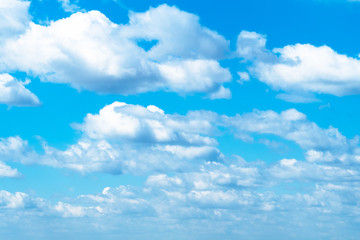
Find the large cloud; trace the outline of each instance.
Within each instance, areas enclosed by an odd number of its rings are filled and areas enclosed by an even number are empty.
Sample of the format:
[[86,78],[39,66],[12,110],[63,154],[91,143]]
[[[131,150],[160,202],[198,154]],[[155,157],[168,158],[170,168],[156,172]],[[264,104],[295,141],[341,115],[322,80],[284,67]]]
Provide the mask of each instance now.
[[[143,232],[166,223],[172,233],[176,229],[192,229],[203,233],[210,228],[220,227],[218,234],[226,234],[227,231],[237,229],[243,233],[234,232],[234,237],[247,236],[248,232],[267,226],[275,227],[280,226],[299,231],[297,235],[304,239],[303,230],[316,225],[313,238],[318,239],[320,235],[328,237],[332,235],[327,229],[318,226],[336,227],[346,232],[349,225],[358,223],[357,216],[360,211],[356,200],[360,197],[359,185],[360,171],[359,164],[355,160],[358,147],[357,139],[350,140],[333,128],[324,129],[307,119],[305,115],[294,109],[290,109],[279,113],[272,111],[259,111],[233,116],[221,116],[215,113],[206,111],[196,111],[183,115],[166,113],[154,105],[146,107],[115,102],[106,106],[95,114],[88,114],[82,122],[73,126],[82,133],[80,140],[63,151],[44,145],[44,154],[36,153],[29,147],[27,142],[18,137],[12,137],[0,140],[0,155],[2,160],[47,165],[52,167],[73,169],[83,173],[94,172],[141,174],[148,176],[143,186],[130,186],[108,187],[98,194],[85,194],[71,198],[53,199],[55,202],[35,198],[23,193],[0,192],[0,203],[6,210],[0,217],[5,219],[3,224],[8,224],[6,217],[12,215],[33,217],[40,216],[51,216],[52,221],[63,221],[63,226],[94,221],[100,232],[110,230],[120,231],[119,226],[136,223],[141,215]],[[216,147],[215,136],[219,136],[220,130],[224,131],[229,130],[239,135],[248,134],[275,135],[299,144],[305,150],[308,161],[286,158],[270,163],[260,161],[248,162],[238,156],[230,157],[223,156]],[[337,154],[347,154],[354,157],[349,164],[336,158]],[[277,235],[284,234],[283,228],[279,228]],[[288,231],[285,239],[292,237]],[[289,218],[297,220],[288,222]],[[247,228],[249,222],[254,223]],[[259,235],[258,239],[265,238]]]
[[238,55],[242,58],[251,62],[250,73],[256,78],[277,90],[283,90],[289,94],[278,96],[288,101],[303,102],[314,100],[306,93],[322,93],[340,96],[355,94],[360,94],[360,59],[357,57],[352,57],[342,54],[336,52],[328,46],[323,46],[317,47],[310,44],[302,44],[288,45],[282,48],[278,48],[271,50],[266,49],[266,36],[252,32],[242,31],[238,37],[237,49]]
[[74,124],[74,127],[82,132],[81,138],[65,150],[60,150],[43,143],[44,154],[36,153],[27,142],[19,137],[9,137],[0,141],[0,157],[6,161],[17,161],[27,164],[39,164],[62,168],[73,169],[84,173],[91,172],[105,172],[113,174],[127,173],[142,174],[149,172],[184,171],[200,164],[205,161],[221,161],[223,156],[216,146],[218,142],[210,136],[218,130],[211,124],[218,116],[210,112],[190,112],[186,115],[170,114],[165,114],[163,110],[151,105],[146,108],[138,105],[130,105],[118,102],[114,102],[100,110],[99,114],[88,114],[82,124]]
[[[59,83],[66,83],[78,89],[85,89],[101,93],[133,94],[150,91],[162,90],[183,93],[201,92],[208,93],[210,98],[230,98],[230,91],[221,85],[231,80],[230,71],[221,67],[217,60],[226,54],[228,47],[228,42],[221,36],[215,32],[201,26],[197,16],[181,11],[175,7],[163,5],[143,13],[131,13],[129,25],[119,25],[112,22],[100,12],[94,11],[83,13],[76,13],[67,18],[52,22],[47,26],[31,23],[24,34],[18,36],[16,40],[7,41],[1,49],[1,61],[2,70],[20,70],[39,77],[44,81]],[[149,41],[156,40],[157,44],[147,51],[141,47],[139,41]]]
[[335,128],[331,127],[325,129],[308,120],[304,114],[294,109],[285,110],[279,113],[272,111],[262,111],[256,110],[252,112],[233,116],[219,115],[213,112],[205,111],[192,111],[185,115],[173,114],[167,114],[156,106],[151,105],[146,107],[118,102],[114,102],[100,110],[98,114],[88,114],[82,123],[73,124],[74,128],[80,131],[81,135],[80,139],[65,150],[60,150],[43,143],[45,154],[39,154],[32,150],[28,143],[19,137],[11,137],[0,141],[0,152],[4,160],[43,164],[59,168],[70,168],[84,173],[89,172],[105,172],[114,174],[127,173],[142,174],[148,172],[184,171],[196,168],[204,162],[220,162],[224,160],[224,156],[217,147],[218,143],[215,137],[224,134],[232,134],[246,141],[251,141],[254,135],[263,135],[264,139],[259,143],[266,142],[267,135],[274,135],[296,143],[306,152],[305,157],[309,162],[339,163],[349,165],[358,165],[360,157],[360,151],[358,138],[348,139]]

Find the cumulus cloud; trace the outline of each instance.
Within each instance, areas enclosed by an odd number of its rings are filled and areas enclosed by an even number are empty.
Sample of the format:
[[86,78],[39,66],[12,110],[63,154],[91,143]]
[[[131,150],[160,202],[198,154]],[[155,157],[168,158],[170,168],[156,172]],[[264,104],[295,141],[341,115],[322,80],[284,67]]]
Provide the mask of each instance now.
[[7,192],[9,191],[0,190],[0,207],[2,208],[17,209],[27,209],[39,207],[42,205],[42,199],[31,198],[28,194],[20,192],[13,193]]
[[137,174],[142,174],[149,172],[184,171],[200,164],[205,161],[222,161],[223,155],[217,148],[217,141],[211,136],[217,132],[216,126],[212,124],[218,116],[213,113],[204,111],[190,112],[186,115],[167,114],[159,108],[153,105],[146,107],[118,102],[114,102],[100,110],[98,114],[88,114],[84,119],[83,123],[74,125],[82,134],[80,139],[76,143],[69,145],[67,149],[62,150],[49,146],[43,141],[43,153],[38,153],[24,140],[19,137],[12,137],[0,139],[0,156],[2,160],[20,162],[26,164],[38,164],[61,168],[69,168],[83,173],[94,172],[104,172],[114,174],[128,173]]
[[[360,164],[360,155],[359,138],[357,135],[352,139],[346,138],[338,129],[331,126],[327,128],[320,128],[316,123],[309,121],[305,115],[295,109],[289,109],[278,113],[271,110],[267,111],[263,111],[255,110],[251,113],[239,114],[233,117],[223,116],[224,123],[236,136],[244,141],[253,141],[252,134],[268,134],[275,135],[287,140],[293,141],[306,151],[305,158],[310,162],[337,163],[337,164],[356,165]],[[262,139],[261,143],[267,144],[267,141]]]
[[[81,137],[76,143],[69,145],[67,149],[62,150],[43,144],[44,154],[39,154],[32,150],[28,143],[19,137],[11,137],[0,140],[0,153],[6,161],[19,161],[25,163],[34,163],[47,165],[59,168],[70,168],[84,173],[89,172],[105,172],[114,174],[127,173],[142,174],[149,171],[162,172],[170,171],[189,170],[197,167],[204,162],[221,162],[226,158],[217,147],[218,143],[215,137],[224,134],[232,134],[245,141],[251,140],[254,134],[275,135],[287,140],[294,142],[306,151],[305,157],[309,162],[340,163],[350,165],[359,163],[360,153],[358,138],[348,139],[335,128],[331,126],[327,129],[321,128],[315,123],[308,120],[306,115],[294,109],[290,109],[280,112],[255,110],[249,113],[239,114],[233,116],[219,115],[213,112],[205,111],[192,111],[184,115],[166,113],[161,109],[153,105],[146,107],[119,102],[115,102],[104,107],[96,114],[87,114],[82,123],[73,124],[74,128],[80,131]],[[270,140],[262,138],[259,142],[271,146]]]
[[15,78],[8,74],[0,74],[0,102],[1,104],[5,104],[11,106],[36,106],[40,105],[40,101],[37,96],[27,89],[25,87],[29,82],[30,81],[22,82],[21,82],[15,79]]
[[2,162],[0,162],[0,177],[19,177],[20,175],[20,174],[17,169],[14,169]]
[[234,128],[235,133],[241,137],[245,134],[250,133],[273,134],[288,140],[294,141],[304,149],[333,150],[347,151],[350,146],[357,144],[357,139],[350,140],[341,134],[337,129],[330,126],[328,129],[323,129],[313,122],[309,121],[304,114],[294,109],[290,109],[277,113],[271,110],[267,111],[262,111],[256,110],[253,112],[235,116],[233,117],[225,117],[225,121],[230,126]]
[[[24,34],[19,35],[16,40],[7,41],[2,47],[0,64],[2,70],[24,71],[31,75],[38,76],[44,81],[69,84],[76,89],[84,89],[101,93],[131,94],[161,90],[182,93],[202,92],[209,95],[219,92],[214,98],[230,98],[229,90],[223,87],[223,83],[231,81],[231,75],[229,70],[221,67],[217,60],[222,58],[226,53],[229,45],[225,38],[213,31],[201,26],[197,16],[166,5],[162,5],[142,13],[131,13],[129,23],[125,25],[115,24],[100,12],[94,11],[73,14],[69,17],[52,22],[47,26],[31,23]],[[148,52],[140,46],[139,41],[158,41]]]
[[2,0],[0,4],[0,45],[5,39],[12,38],[16,36],[25,32],[28,26],[30,21],[30,17],[28,11],[30,5],[30,1],[16,0]]
[[203,136],[200,134],[208,134],[215,130],[210,121],[203,118],[198,118],[190,113],[186,116],[174,114],[165,114],[164,111],[155,106],[151,105],[145,108],[139,105],[133,105],[120,102],[115,102],[100,109],[99,114],[88,114],[85,118],[83,124],[75,124],[74,127],[84,132],[89,137],[95,139],[122,139],[135,140],[140,142],[169,143],[180,145],[188,144],[199,145],[216,145],[216,140],[208,137]]
[[[15,209],[22,214],[29,216],[43,215],[66,219],[66,223],[95,219],[113,219],[100,227],[117,229],[119,222],[136,222],[138,216],[154,225],[165,223],[171,228],[180,225],[184,227],[199,226],[198,231],[204,231],[209,227],[222,226],[226,229],[238,229],[250,221],[259,225],[284,226],[292,228],[308,228],[305,224],[344,227],[341,223],[345,220],[357,224],[353,214],[360,212],[356,200],[360,197],[359,174],[359,166],[355,164],[333,164],[331,157],[338,152],[348,153],[349,149],[356,149],[357,139],[350,140],[331,128],[323,129],[308,120],[305,115],[293,109],[277,113],[273,111],[257,111],[232,117],[220,116],[215,113],[203,111],[190,112],[186,115],[168,114],[163,110],[153,105],[145,107],[116,102],[103,108],[96,114],[88,114],[82,123],[74,125],[83,134],[80,140],[63,151],[44,145],[45,154],[31,155],[26,141],[18,137],[7,138],[0,141],[0,153],[2,158],[6,160],[28,155],[27,159],[33,156],[37,163],[60,168],[68,168],[84,172],[128,173],[149,175],[143,186],[129,186],[107,187],[97,194],[86,194],[73,198],[60,199],[54,204],[30,197],[24,193],[11,193],[4,191],[0,193],[0,205],[7,209]],[[295,142],[305,149],[312,158],[305,161],[288,158],[269,164],[262,162],[247,162],[238,156],[233,159],[222,157],[222,161],[211,161],[219,157],[219,149],[214,156],[204,154],[205,149],[215,149],[216,141],[209,136],[217,132],[219,126],[246,133],[273,134]],[[296,189],[284,193],[283,188]],[[29,215],[31,206],[36,209]],[[327,162],[318,159],[330,158]],[[325,154],[325,148],[329,156],[320,155]],[[250,229],[240,228],[245,232]],[[289,222],[289,218],[297,220]],[[183,139],[183,134],[189,137]]]
[[58,1],[61,5],[65,12],[74,12],[80,10],[80,7],[75,4],[75,2],[73,2],[70,0],[58,0]]
[[139,173],[150,171],[161,171],[183,169],[193,166],[188,161],[221,161],[222,155],[216,147],[218,141],[208,136],[214,129],[210,122],[202,118],[196,118],[196,113],[184,116],[175,114],[165,114],[164,111],[155,106],[151,105],[146,108],[138,105],[130,105],[125,103],[115,102],[100,110],[99,114],[88,114],[82,124],[74,124],[75,128],[83,132],[83,137],[78,143],[71,145],[65,152],[45,145],[45,153],[43,163],[53,166],[71,168],[83,172],[101,171],[116,174],[124,172]]
[[360,90],[360,59],[357,57],[352,57],[338,53],[329,47],[324,45],[319,47],[308,44],[302,44],[288,45],[284,47],[271,50],[266,49],[266,36],[253,32],[242,31],[238,37],[237,53],[239,57],[251,62],[249,70],[252,75],[261,81],[267,84],[276,90],[282,90],[289,94],[278,96],[282,99],[295,102],[308,102],[317,99],[307,94],[310,93],[331,94],[337,96],[341,96],[355,94],[359,94]]
[[225,38],[214,31],[200,25],[198,16],[180,10],[175,7],[170,7],[166,5],[160,5],[158,8],[152,8],[144,13],[139,13],[131,12],[129,16],[129,24],[122,29],[123,34],[128,37],[136,39],[155,40],[160,41],[148,51],[149,56],[157,61],[168,60],[179,58],[192,58],[215,59],[220,59],[224,57],[228,50],[229,43]]

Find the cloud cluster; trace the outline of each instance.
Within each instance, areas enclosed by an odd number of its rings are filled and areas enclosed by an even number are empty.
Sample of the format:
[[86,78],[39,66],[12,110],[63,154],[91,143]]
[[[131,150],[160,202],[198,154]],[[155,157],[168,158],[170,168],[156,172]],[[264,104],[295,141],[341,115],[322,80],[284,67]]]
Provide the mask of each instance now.
[[[170,229],[176,226],[185,228],[198,226],[197,231],[204,231],[210,227],[218,226],[219,234],[226,234],[225,229],[239,229],[247,236],[246,223],[252,222],[257,226],[283,226],[294,229],[305,229],[316,226],[314,233],[320,233],[327,237],[334,233],[327,233],[327,229],[322,229],[320,225],[333,226],[346,232],[348,224],[358,224],[358,219],[354,216],[360,212],[357,201],[360,196],[359,186],[360,172],[359,162],[355,161],[358,144],[357,139],[348,139],[333,128],[324,129],[312,122],[302,113],[292,108],[281,112],[255,110],[250,113],[232,116],[219,115],[213,112],[203,111],[194,111],[184,115],[166,113],[161,109],[152,105],[146,107],[115,102],[104,107],[97,114],[87,114],[82,123],[74,124],[74,128],[81,132],[80,140],[63,151],[44,144],[44,153],[36,153],[21,137],[9,137],[0,141],[0,156],[5,161],[19,161],[25,164],[40,164],[60,168],[72,169],[83,173],[94,172],[142,174],[148,177],[143,186],[131,186],[107,187],[99,194],[84,194],[76,197],[59,199],[52,202],[30,196],[24,193],[10,193],[3,190],[0,202],[5,209],[17,210],[17,214],[35,217],[41,215],[51,216],[56,219],[70,219],[75,222],[94,219],[97,224],[101,224],[100,231],[106,231],[115,227],[120,223],[132,224],[140,215],[144,225],[167,223]],[[272,163],[257,162],[248,162],[237,156],[230,157],[222,155],[217,146],[216,135],[230,133],[239,136],[248,135],[247,140],[254,135],[275,135],[294,142],[304,149],[307,161],[290,158],[281,159]],[[99,223],[99,219],[110,219],[113,225]],[[350,155],[347,162],[335,156]],[[297,219],[289,223],[288,218]],[[238,232],[233,236],[239,236]]]
[[[205,93],[211,98],[228,98],[232,95],[229,90],[223,87],[223,83],[229,82],[232,78],[229,70],[221,67],[217,60],[222,58],[227,54],[229,42],[219,34],[200,25],[199,20],[197,16],[163,4],[144,13],[130,12],[129,23],[124,25],[113,23],[102,13],[95,11],[74,13],[70,17],[51,22],[48,26],[31,22],[24,33],[19,35],[14,39],[4,42],[1,49],[0,70],[5,71],[22,71],[34,76],[39,76],[43,82],[66,83],[79,90],[84,89],[101,93],[130,94],[161,90],[175,92],[183,94],[199,92]],[[143,48],[141,42],[146,42],[156,41],[155,45],[148,49]],[[66,5],[69,1],[61,1]]]
[[126,173],[141,174],[151,171],[157,172],[176,171],[191,169],[205,161],[222,161],[223,155],[217,148],[217,141],[211,135],[218,131],[212,123],[219,116],[210,112],[190,112],[186,115],[168,114],[154,105],[146,107],[115,102],[100,110],[98,114],[88,114],[82,123],[73,126],[83,134],[79,140],[64,150],[60,150],[43,143],[43,154],[38,153],[24,140],[19,137],[11,137],[0,140],[0,156],[5,161],[15,161],[27,164],[38,164],[61,168],[69,168],[83,173],[94,172],[104,172],[114,174]]
[[[140,174],[150,172],[182,171],[194,169],[204,162],[222,162],[225,158],[218,148],[218,143],[215,137],[225,134],[231,134],[245,141],[253,141],[253,135],[262,135],[261,143],[272,146],[271,142],[265,138],[269,135],[274,135],[297,144],[305,151],[305,157],[310,163],[343,164],[351,166],[357,166],[360,158],[360,151],[358,137],[349,140],[335,128],[331,126],[327,129],[321,128],[315,123],[308,120],[304,114],[294,109],[285,110],[281,112],[253,110],[253,112],[228,116],[206,111],[190,111],[186,115],[168,114],[152,104],[147,107],[119,102],[115,102],[101,109],[98,114],[87,114],[82,123],[73,124],[73,127],[81,133],[80,139],[63,151],[43,143],[44,154],[36,153],[27,142],[18,137],[11,137],[0,140],[0,153],[5,161],[19,161],[26,164],[35,163],[47,165],[59,168],[70,168],[84,173],[89,172],[105,172],[114,174],[127,173]],[[314,171],[323,171],[316,168]],[[311,164],[305,166],[312,168]]]

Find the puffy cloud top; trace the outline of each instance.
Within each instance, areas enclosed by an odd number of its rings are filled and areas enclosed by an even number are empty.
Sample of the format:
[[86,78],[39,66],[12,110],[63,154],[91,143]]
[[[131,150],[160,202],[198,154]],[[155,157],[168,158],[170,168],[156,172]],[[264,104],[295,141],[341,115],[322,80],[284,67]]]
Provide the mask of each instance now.
[[276,48],[271,51],[265,48],[266,40],[266,36],[253,32],[242,31],[238,37],[238,44],[237,52],[240,57],[251,63],[250,72],[253,76],[277,90],[283,90],[291,95],[280,95],[279,97],[289,101],[300,102],[315,101],[312,97],[307,95],[307,93],[322,93],[340,96],[355,94],[360,94],[360,59],[356,57],[350,57],[346,55],[338,53],[329,47],[325,46],[316,47],[310,44],[302,44],[288,45],[282,48]]
[[[161,90],[183,93],[201,92],[206,93],[212,98],[230,98],[230,91],[221,85],[231,80],[231,75],[228,69],[222,68],[217,60],[223,57],[228,52],[228,43],[224,37],[200,25],[198,17],[194,15],[166,5],[162,5],[142,13],[131,13],[129,25],[119,25],[112,22],[100,12],[94,11],[73,14],[69,17],[52,22],[47,26],[31,23],[24,34],[19,35],[16,40],[10,40],[5,43],[1,50],[0,70],[23,71],[39,77],[44,81],[59,83],[67,83],[78,89],[85,89],[101,93],[131,94]],[[154,40],[158,42],[148,51],[141,47],[139,41],[149,41]]]

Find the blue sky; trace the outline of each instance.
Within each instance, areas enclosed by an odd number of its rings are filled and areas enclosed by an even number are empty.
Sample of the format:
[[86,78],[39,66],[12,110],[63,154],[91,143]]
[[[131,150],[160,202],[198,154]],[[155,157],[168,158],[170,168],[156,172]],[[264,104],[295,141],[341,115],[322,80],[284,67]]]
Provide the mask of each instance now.
[[360,122],[360,34],[358,30],[360,2],[341,0],[239,0],[211,1],[65,0],[1,0],[0,8],[0,236],[8,240],[35,239],[228,239],[358,239],[360,222],[360,148],[359,144]]

